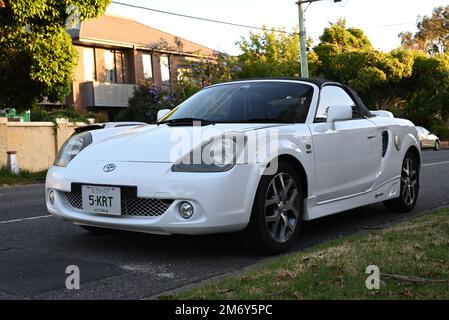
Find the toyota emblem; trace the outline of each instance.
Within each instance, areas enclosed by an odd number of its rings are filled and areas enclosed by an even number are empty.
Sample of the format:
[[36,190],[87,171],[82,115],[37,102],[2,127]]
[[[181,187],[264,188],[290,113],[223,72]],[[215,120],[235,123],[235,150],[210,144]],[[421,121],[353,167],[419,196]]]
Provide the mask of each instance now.
[[103,171],[106,172],[110,172],[116,169],[116,165],[111,163],[108,163],[110,164],[106,164],[103,168]]

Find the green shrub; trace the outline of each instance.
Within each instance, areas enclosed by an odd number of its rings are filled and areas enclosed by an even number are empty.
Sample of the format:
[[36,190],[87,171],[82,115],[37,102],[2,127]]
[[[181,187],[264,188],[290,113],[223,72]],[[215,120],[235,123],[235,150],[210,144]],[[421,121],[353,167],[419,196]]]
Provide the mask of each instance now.
[[72,122],[86,122],[87,124],[89,118],[97,119],[97,115],[91,112],[82,112],[76,111],[72,108],[67,108],[59,110],[46,111],[38,107],[31,109],[31,121],[44,121],[55,122],[57,118],[63,118],[67,119]]
[[432,130],[432,132],[438,136],[440,140],[449,140],[449,127],[446,125],[438,125],[440,126],[435,126]]
[[159,88],[149,81],[144,81],[135,88],[133,94],[129,99],[127,108],[120,112],[117,117],[117,121],[138,121],[152,123],[157,120],[157,112],[162,109],[172,109],[183,100],[183,92],[179,90],[174,90],[170,92]]
[[36,172],[31,172],[27,170],[20,170],[20,174],[16,175],[12,173],[5,167],[0,167],[0,186],[5,185],[27,184],[30,183],[41,183],[45,181],[47,170],[40,171]]

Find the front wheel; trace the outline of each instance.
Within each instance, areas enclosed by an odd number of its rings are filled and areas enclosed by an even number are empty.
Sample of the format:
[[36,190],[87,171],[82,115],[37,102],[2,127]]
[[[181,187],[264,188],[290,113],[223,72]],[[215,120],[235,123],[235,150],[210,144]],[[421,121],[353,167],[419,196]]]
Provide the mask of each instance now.
[[270,253],[280,253],[285,251],[291,246],[298,234],[302,225],[303,211],[303,203],[304,201],[301,180],[296,170],[288,162],[279,162],[277,172],[272,175],[264,175],[261,179],[256,194],[250,221],[248,228],[248,232],[252,241],[257,248]]
[[440,142],[437,140],[436,140],[434,148],[434,151],[439,151],[440,149]]
[[417,156],[413,153],[409,151],[404,158],[402,166],[401,175],[400,196],[394,199],[385,201],[384,204],[387,209],[391,211],[402,212],[408,212],[412,210],[415,206],[418,198],[419,192],[419,162]]

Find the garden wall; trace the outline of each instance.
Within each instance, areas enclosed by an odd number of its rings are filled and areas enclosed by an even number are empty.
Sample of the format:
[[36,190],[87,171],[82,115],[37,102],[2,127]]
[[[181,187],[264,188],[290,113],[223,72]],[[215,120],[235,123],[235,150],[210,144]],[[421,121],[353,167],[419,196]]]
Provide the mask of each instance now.
[[20,169],[25,169],[31,171],[41,171],[49,168],[52,164],[60,147],[69,136],[74,132],[74,128],[82,124],[69,123],[64,119],[58,119],[56,123],[50,122],[8,122],[8,118],[0,118],[0,167],[7,166],[7,151],[17,151],[17,157]]

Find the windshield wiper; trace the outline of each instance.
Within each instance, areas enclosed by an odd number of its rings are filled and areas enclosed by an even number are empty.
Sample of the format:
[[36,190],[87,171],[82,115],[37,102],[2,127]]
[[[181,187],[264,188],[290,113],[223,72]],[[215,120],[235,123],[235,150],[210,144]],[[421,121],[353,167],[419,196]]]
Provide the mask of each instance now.
[[264,118],[254,118],[256,119],[252,119],[240,121],[242,123],[288,123],[292,124],[296,122],[292,121],[284,120],[280,119]]
[[181,125],[192,124],[192,126],[195,122],[199,122],[202,125],[212,125],[216,123],[214,122],[209,120],[198,118],[191,118],[185,117],[187,118],[181,118],[171,119],[155,123],[158,125],[162,124],[173,125]]

